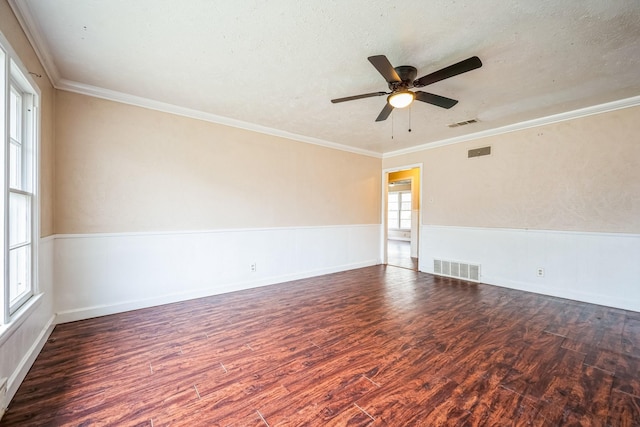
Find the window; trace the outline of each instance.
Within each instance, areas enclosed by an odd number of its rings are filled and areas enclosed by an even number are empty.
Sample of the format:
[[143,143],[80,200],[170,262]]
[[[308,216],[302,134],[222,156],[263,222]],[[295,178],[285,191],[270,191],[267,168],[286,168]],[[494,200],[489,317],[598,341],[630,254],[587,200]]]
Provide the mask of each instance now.
[[412,208],[411,191],[400,191],[398,192],[390,192],[388,195],[388,229],[393,230],[411,230],[411,212]]
[[28,78],[15,61],[11,59],[4,40],[0,38],[0,58],[2,62],[1,81],[0,127],[3,137],[2,163],[4,172],[0,178],[2,185],[2,217],[4,226],[2,230],[3,242],[2,250],[3,292],[0,296],[3,308],[3,323],[8,323],[12,315],[34,295],[36,290],[35,277],[37,246],[33,239],[37,236],[36,192],[37,182],[36,172],[37,168],[37,107],[38,97]]

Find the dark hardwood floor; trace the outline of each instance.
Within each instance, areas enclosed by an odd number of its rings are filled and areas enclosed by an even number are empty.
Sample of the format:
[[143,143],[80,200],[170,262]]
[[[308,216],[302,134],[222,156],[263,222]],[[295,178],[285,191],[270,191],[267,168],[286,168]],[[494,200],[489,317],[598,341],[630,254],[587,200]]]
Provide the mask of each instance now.
[[398,267],[406,268],[417,271],[418,269],[418,258],[411,257],[410,242],[406,241],[388,239],[387,242],[387,261],[388,265]]
[[82,321],[58,325],[15,396],[0,426],[497,426],[522,425],[549,426],[640,426],[640,313],[575,302],[523,292],[441,278],[400,268],[378,266]]

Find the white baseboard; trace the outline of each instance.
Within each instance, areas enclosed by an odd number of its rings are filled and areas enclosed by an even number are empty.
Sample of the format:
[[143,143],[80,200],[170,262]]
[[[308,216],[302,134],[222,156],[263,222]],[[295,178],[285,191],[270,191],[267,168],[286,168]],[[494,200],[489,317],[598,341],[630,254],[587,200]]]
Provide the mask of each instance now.
[[523,282],[504,280],[497,282],[491,279],[487,279],[482,281],[484,283],[497,286],[555,297],[610,307],[634,311],[640,311],[640,307],[632,304],[627,299],[614,295],[607,295],[603,292],[599,293],[589,293],[565,287],[546,286],[542,286],[529,282]]
[[[640,235],[632,234],[509,229],[496,229],[465,227],[424,226],[421,233],[420,270],[433,274],[433,258],[481,265],[480,282],[515,289],[640,312],[640,289],[637,285],[640,279]],[[543,276],[536,275],[539,268],[545,269]]]
[[143,299],[127,301],[115,304],[86,307],[57,313],[55,323],[59,324],[140,309],[205,297],[280,283],[344,271],[381,264],[379,260],[370,260],[365,262],[340,266],[319,270],[304,272],[252,281],[230,284],[222,290],[216,288],[170,294]]
[[34,342],[19,363],[17,368],[8,379],[6,400],[7,404],[10,402],[38,356],[40,352],[46,343],[55,326],[55,316],[52,316],[45,325]]
[[[61,323],[261,286],[373,265],[380,263],[380,224],[262,229],[225,230],[219,231],[90,235],[57,235],[55,242],[55,273],[57,322]],[[252,264],[256,266],[255,272],[250,269]]]
[[8,405],[48,339],[55,325],[55,319],[53,307],[53,273],[54,239],[50,237],[40,239],[38,255],[38,268],[36,276],[37,283],[35,289],[37,293],[12,316],[11,321],[0,329],[0,377],[7,378],[5,399],[0,405]]

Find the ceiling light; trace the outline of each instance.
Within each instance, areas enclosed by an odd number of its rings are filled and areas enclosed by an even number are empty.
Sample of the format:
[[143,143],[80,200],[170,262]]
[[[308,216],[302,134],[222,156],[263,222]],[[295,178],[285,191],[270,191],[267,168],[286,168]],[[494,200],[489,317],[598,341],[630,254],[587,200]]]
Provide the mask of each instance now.
[[388,102],[395,108],[402,108],[406,107],[412,103],[415,98],[415,94],[410,91],[399,91],[392,94],[388,97]]

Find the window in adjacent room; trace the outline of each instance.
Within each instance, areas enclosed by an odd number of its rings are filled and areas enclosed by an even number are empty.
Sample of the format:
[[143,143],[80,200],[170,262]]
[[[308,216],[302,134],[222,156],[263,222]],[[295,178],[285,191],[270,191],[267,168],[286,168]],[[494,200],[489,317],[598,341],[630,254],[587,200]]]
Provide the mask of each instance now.
[[411,230],[411,212],[412,206],[411,191],[398,191],[396,192],[389,192],[388,197],[388,228],[391,230]]

